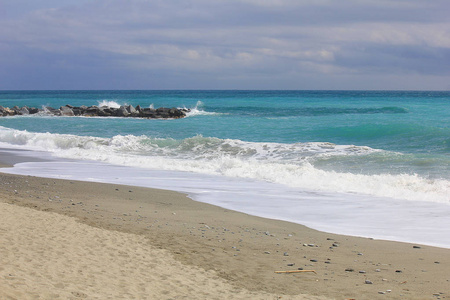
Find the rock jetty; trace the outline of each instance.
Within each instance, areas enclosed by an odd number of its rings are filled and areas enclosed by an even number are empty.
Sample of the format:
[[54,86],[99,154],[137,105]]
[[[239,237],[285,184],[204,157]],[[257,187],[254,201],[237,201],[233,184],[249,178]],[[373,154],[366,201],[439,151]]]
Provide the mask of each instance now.
[[65,105],[57,109],[52,107],[46,107],[38,108],[25,106],[21,107],[15,106],[11,108],[0,106],[0,116],[32,115],[35,114],[61,116],[73,116],[96,117],[130,117],[154,119],[171,119],[184,118],[190,110],[188,109],[172,108],[167,108],[163,107],[155,109],[153,108],[143,108],[138,104],[135,108],[131,105],[123,106],[116,108],[105,106],[97,107],[99,106],[80,106],[78,107],[70,105]]

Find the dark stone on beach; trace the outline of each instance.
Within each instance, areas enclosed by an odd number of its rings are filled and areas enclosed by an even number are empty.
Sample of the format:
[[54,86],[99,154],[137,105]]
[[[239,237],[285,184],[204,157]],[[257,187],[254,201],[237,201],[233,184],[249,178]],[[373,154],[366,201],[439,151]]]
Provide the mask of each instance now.
[[354,269],[350,268],[346,268],[345,271],[348,272],[354,272]]
[[419,246],[414,245],[413,248],[416,249],[421,249],[421,247]]

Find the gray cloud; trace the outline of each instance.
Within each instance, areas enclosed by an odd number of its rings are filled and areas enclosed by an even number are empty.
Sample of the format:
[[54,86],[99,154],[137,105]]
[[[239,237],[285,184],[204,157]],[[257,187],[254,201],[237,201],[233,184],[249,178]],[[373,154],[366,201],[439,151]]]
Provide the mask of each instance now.
[[272,0],[162,1],[128,0],[63,1],[40,0],[27,5],[31,1],[3,0],[5,18],[0,19],[0,89],[76,89],[80,88],[93,89],[125,88],[134,89],[157,88],[207,88],[356,89],[448,89],[450,74],[450,26],[446,13],[450,7],[448,0],[422,1],[416,0],[340,1],[320,0],[314,1]]

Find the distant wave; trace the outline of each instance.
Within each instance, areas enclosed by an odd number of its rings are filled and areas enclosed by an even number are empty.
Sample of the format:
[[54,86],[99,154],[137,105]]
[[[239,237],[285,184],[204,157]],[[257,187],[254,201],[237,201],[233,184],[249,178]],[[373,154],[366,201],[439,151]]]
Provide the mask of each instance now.
[[368,175],[317,169],[313,164],[314,160],[323,156],[362,156],[381,151],[372,148],[349,145],[337,145],[330,143],[300,143],[292,144],[270,143],[256,143],[237,140],[213,138],[198,136],[180,140],[156,138],[146,136],[118,135],[111,138],[103,138],[62,134],[36,133],[0,127],[0,142],[10,145],[18,145],[29,149],[49,151],[56,156],[74,159],[91,160],[142,168],[182,171],[220,175],[231,177],[261,180],[312,190],[364,194],[402,199],[450,203],[450,182],[442,179],[427,179],[417,175],[401,174],[396,175],[388,174]]
[[305,116],[326,116],[331,115],[354,114],[404,114],[409,112],[406,108],[398,107],[365,108],[350,108],[328,107],[322,107],[286,108],[279,107],[275,109],[266,107],[256,107],[251,106],[247,107],[227,107],[219,108],[219,112],[228,112],[233,114],[248,115],[264,117],[282,117]]

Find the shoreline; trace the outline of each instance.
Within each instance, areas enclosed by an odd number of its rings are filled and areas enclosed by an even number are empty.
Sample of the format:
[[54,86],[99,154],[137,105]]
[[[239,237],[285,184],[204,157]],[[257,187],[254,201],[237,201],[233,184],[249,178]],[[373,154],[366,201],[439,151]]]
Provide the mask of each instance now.
[[[426,299],[446,299],[450,293],[447,287],[450,281],[450,249],[324,233],[301,225],[282,221],[256,217],[192,200],[177,192],[128,186],[11,175],[0,173],[1,195],[2,202],[65,215],[77,218],[81,223],[100,229],[134,234],[145,237],[151,245],[168,251],[178,261],[185,265],[216,272],[217,276],[238,288],[255,292],[283,295],[295,295],[306,294],[339,299],[346,298],[369,299],[385,298]],[[299,268],[312,269],[317,273],[275,274],[278,270],[295,270]],[[0,165],[7,166],[4,158]]]

